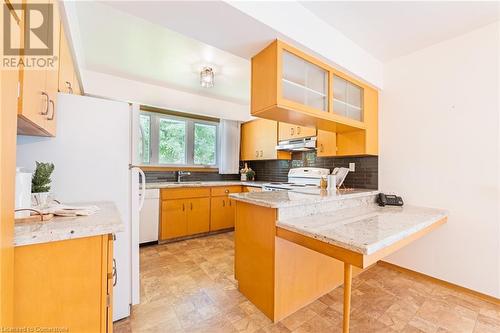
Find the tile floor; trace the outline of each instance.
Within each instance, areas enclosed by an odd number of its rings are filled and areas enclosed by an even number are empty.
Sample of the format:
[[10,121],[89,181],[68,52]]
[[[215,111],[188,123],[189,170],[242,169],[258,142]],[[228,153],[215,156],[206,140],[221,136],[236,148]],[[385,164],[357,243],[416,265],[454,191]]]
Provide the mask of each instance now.
[[[342,286],[278,323],[274,324],[238,292],[236,282],[233,277],[233,232],[218,235],[175,243],[141,248],[141,304],[133,307],[132,316],[114,324],[115,332],[163,332],[167,333],[186,332],[222,332],[315,332],[341,332],[342,322]],[[351,333],[393,332],[458,333],[464,332],[483,333],[500,333],[500,307],[477,298],[410,275],[377,265],[364,272],[353,280],[351,323]]]

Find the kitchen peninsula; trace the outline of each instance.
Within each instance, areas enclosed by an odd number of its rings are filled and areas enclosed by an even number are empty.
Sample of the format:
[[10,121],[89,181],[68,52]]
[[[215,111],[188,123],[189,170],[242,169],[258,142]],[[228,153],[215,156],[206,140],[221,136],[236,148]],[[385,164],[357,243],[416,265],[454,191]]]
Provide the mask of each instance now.
[[235,277],[238,281],[240,291],[275,323],[344,283],[344,332],[349,332],[349,319],[352,277],[383,258],[435,229],[447,221],[447,213],[442,210],[411,206],[399,207],[378,207],[376,203],[376,191],[367,190],[341,191],[315,190],[293,190],[287,191],[252,193],[234,193],[229,196],[237,202],[235,232]]

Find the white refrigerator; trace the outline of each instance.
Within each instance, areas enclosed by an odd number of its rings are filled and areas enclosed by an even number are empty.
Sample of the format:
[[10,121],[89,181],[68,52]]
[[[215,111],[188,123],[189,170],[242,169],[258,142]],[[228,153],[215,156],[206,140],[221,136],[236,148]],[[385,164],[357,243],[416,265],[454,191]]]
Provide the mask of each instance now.
[[56,111],[57,117],[57,133],[55,138],[18,136],[17,151],[17,166],[34,169],[35,161],[54,162],[55,168],[52,178],[52,192],[55,198],[62,202],[107,201],[115,202],[125,226],[125,231],[116,234],[114,245],[114,255],[117,265],[118,280],[114,288],[113,321],[130,316],[130,305],[139,303],[139,246],[138,233],[139,229],[140,191],[139,177],[140,169],[131,167],[135,160],[137,138],[140,138],[138,131],[138,108],[127,103],[77,95],[59,94]]

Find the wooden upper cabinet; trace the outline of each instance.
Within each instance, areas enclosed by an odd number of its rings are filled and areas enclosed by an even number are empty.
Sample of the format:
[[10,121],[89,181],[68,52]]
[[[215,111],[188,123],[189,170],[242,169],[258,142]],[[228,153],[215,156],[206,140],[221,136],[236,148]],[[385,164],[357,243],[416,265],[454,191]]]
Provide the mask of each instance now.
[[316,136],[316,128],[305,127],[297,125],[279,122],[278,129],[278,141],[285,140],[298,139],[308,137]]
[[60,50],[59,77],[58,88],[60,92],[74,94],[81,94],[80,88],[77,75],[70,48],[68,39],[61,23]]
[[[340,152],[344,151],[356,155],[378,155],[378,120],[377,91],[366,84],[339,71],[329,65],[282,41],[276,40],[252,58],[251,105],[251,114],[257,117],[295,125],[303,128],[313,128],[333,132],[344,137],[337,141],[337,147],[353,140],[356,144],[352,147],[338,147]],[[278,138],[283,139],[290,139],[310,136],[305,134],[296,136],[296,127],[285,125]]]
[[275,121],[264,119],[258,119],[243,124],[241,128],[241,160],[255,160],[278,159],[291,159],[290,153],[284,152],[279,152],[275,149],[278,142],[278,123]]
[[317,137],[317,157],[329,157],[337,155],[337,144],[336,140],[337,134],[334,132],[326,131],[322,130],[318,130]]
[[[21,67],[19,73],[18,126],[18,134],[26,135],[47,136],[56,136],[57,112],[57,93],[60,91],[65,92],[69,92],[68,87],[73,85],[73,91],[80,93],[80,86],[75,80],[77,76],[65,34],[61,24],[59,5],[56,0],[49,0],[38,5],[52,6],[52,17],[46,18],[52,21],[53,36],[53,56],[57,59],[53,68],[48,66],[39,69],[25,68]],[[25,17],[21,17],[20,28],[20,33],[21,45],[24,45],[24,28]],[[70,82],[68,86],[65,86],[65,82]],[[50,58],[50,56],[46,56],[43,58]]]

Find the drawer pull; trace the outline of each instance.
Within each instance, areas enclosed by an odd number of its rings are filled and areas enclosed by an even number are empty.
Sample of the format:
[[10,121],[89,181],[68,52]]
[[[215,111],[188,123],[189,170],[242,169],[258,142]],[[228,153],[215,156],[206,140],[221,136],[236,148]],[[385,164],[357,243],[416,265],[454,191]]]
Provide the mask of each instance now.
[[72,94],[73,94],[73,90],[72,85],[69,81],[66,81],[65,83],[69,93]]
[[53,120],[55,115],[55,104],[53,100],[49,100],[49,101],[52,106],[52,112],[51,116],[47,116],[47,120]]
[[113,286],[116,286],[118,279],[117,267],[116,263],[116,259],[113,258],[113,274],[112,272],[113,280]]
[[229,190],[227,189],[226,188],[224,192],[226,193],[229,193]]
[[300,134],[301,130],[301,127],[297,127],[297,134]]
[[290,134],[293,135],[294,135],[294,129],[292,126],[290,129]]
[[260,157],[263,157],[263,151],[261,149],[260,153]]
[[47,115],[49,111],[49,103],[50,99],[48,94],[42,90],[41,95],[46,97],[46,104],[45,111],[40,113],[43,115]]

